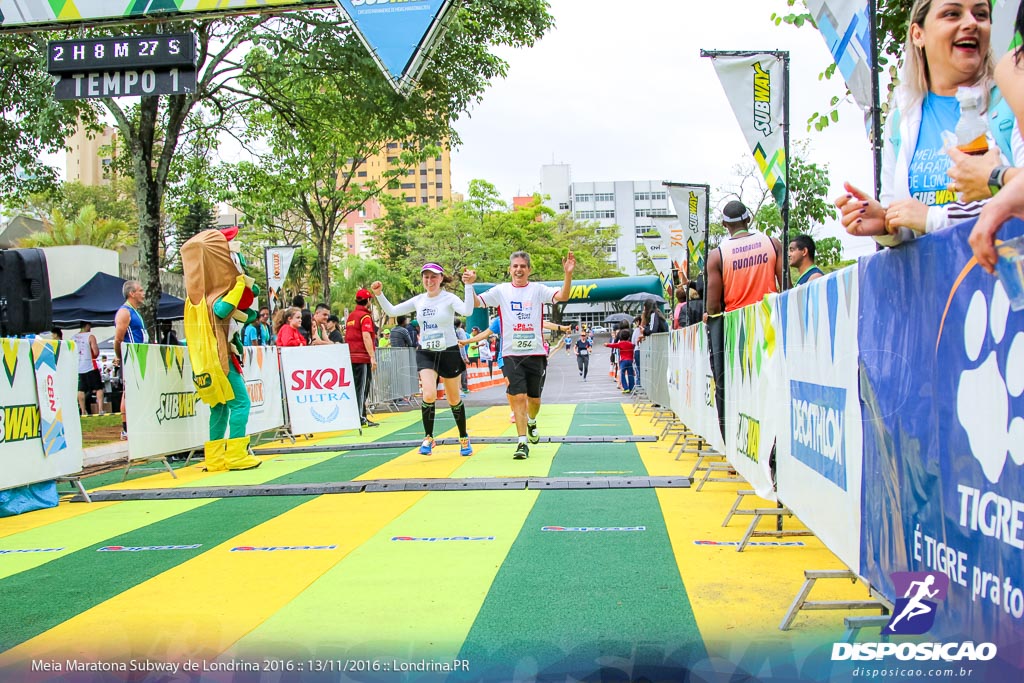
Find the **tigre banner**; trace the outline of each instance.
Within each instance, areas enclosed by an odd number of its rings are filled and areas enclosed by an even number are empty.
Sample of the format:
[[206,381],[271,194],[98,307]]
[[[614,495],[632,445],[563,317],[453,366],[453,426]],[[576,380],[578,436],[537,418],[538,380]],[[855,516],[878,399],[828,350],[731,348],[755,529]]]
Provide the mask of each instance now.
[[726,454],[729,461],[737,471],[755,490],[758,496],[767,500],[776,500],[770,465],[770,459],[779,425],[776,407],[781,393],[780,358],[777,333],[772,324],[771,312],[774,295],[769,295],[760,302],[725,314],[725,350]]
[[777,495],[849,568],[860,568],[860,549],[862,450],[861,410],[858,388],[858,333],[859,293],[857,268],[846,268],[774,297],[773,326],[782,338],[775,341],[782,355],[777,437]]
[[307,347],[292,347],[280,349],[286,395],[292,432],[298,434],[360,429],[360,421],[348,347],[345,343]]
[[738,55],[708,53],[712,58],[716,71],[756,162],[777,204],[782,207],[786,198],[787,151],[785,147],[783,129],[784,119],[785,77],[784,64],[780,55],[769,53],[742,53]]
[[73,341],[56,341],[0,338],[0,486],[0,490],[49,480],[81,471],[83,461],[82,436],[77,404],[77,350]]
[[[144,344],[126,344],[124,378],[129,439],[128,443],[130,459],[140,459],[201,448],[209,438],[210,407],[200,401],[194,387],[189,357],[185,347]],[[276,347],[245,347],[243,375],[252,406],[246,432],[253,434],[278,428],[284,424],[278,353]]]

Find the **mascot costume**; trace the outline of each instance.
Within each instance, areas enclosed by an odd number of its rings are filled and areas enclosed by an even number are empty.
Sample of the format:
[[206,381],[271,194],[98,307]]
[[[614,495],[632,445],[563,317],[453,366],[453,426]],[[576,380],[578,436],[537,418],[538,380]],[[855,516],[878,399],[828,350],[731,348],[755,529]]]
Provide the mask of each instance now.
[[243,271],[244,262],[236,238],[238,227],[219,230],[206,230],[189,239],[181,248],[186,293],[184,326],[195,386],[200,399],[211,407],[210,438],[205,447],[206,471],[240,470],[258,467],[262,462],[250,453],[246,426],[250,410],[250,402],[242,374],[243,349],[240,332],[244,324],[253,321],[258,313],[252,309],[258,289]]

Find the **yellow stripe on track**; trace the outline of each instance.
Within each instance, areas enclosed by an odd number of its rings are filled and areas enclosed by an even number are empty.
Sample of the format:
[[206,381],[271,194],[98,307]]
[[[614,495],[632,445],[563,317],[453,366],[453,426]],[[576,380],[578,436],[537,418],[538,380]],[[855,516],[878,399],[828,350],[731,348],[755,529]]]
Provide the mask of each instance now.
[[[692,458],[685,462],[675,460],[675,454],[669,453],[669,448],[675,439],[675,434],[668,439],[655,442],[636,442],[635,445],[648,475],[653,476],[687,476],[692,468]],[[633,405],[622,405],[623,409],[633,435],[645,435],[656,436],[660,435],[663,425],[652,425],[649,415],[634,415]]]
[[[316,581],[305,592],[232,647],[231,656],[247,659],[257,655],[301,659],[378,658],[389,661],[451,660],[456,657],[507,554],[537,498],[538,491],[469,491],[433,492],[387,526],[347,558]],[[385,497],[401,494],[379,493],[370,495]]]
[[63,548],[60,552],[0,554],[0,579],[34,568],[100,542],[189,511],[210,503],[213,499],[200,500],[175,500],[122,503],[73,504],[67,507],[86,509],[93,514],[82,514],[54,522],[49,526],[29,530],[6,537],[0,544],[0,548]]
[[[116,503],[95,503],[90,505],[70,504],[62,504],[56,507],[37,511],[32,513],[0,518],[0,539],[60,522],[107,507]],[[8,547],[5,543],[0,542],[0,547]]]
[[[212,659],[310,587],[323,574],[421,498],[422,491],[375,494],[326,495],[317,498],[256,527],[81,614],[0,655],[0,665],[37,659],[127,660],[133,658],[167,662]],[[265,546],[337,545],[333,550],[230,551],[236,546]]]
[[[512,455],[516,447],[514,443],[474,445],[475,454],[465,460],[452,476],[458,478],[481,477],[543,477],[549,474],[554,457],[559,447],[559,443],[541,443],[530,446],[530,458],[520,461],[514,460]],[[575,405],[556,404],[542,406],[538,419],[538,428],[541,436],[567,436],[575,411]],[[474,420],[484,419],[480,425],[470,422],[470,433],[482,436],[516,436],[516,426],[509,422],[509,409],[505,405],[490,409]]]

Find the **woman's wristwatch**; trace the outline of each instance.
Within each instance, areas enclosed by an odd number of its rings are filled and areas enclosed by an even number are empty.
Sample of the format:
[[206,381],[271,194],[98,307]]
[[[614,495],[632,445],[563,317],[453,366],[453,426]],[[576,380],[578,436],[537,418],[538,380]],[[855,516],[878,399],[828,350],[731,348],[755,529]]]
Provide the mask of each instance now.
[[1008,166],[996,166],[992,171],[989,177],[988,184],[992,196],[995,196],[999,190],[1003,188],[1006,173],[1010,167]]

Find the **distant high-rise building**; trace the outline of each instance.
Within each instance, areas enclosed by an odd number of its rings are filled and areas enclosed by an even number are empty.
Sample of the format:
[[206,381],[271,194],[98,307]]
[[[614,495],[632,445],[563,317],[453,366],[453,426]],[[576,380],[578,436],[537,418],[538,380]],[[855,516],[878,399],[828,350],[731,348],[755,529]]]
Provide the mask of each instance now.
[[[452,199],[451,180],[451,163],[450,150],[444,145],[438,155],[419,163],[416,167],[406,170],[405,175],[393,179],[383,192],[394,197],[404,197],[405,201],[412,204],[436,207]],[[388,142],[380,153],[369,157],[356,172],[355,182],[363,183],[374,181],[380,184],[386,171],[396,166],[405,143],[397,142]]]
[[80,122],[75,131],[66,141],[66,177],[69,182],[75,181],[88,186],[108,185],[111,181],[110,165],[117,156],[117,133],[113,127],[105,126],[102,133],[88,133]]
[[572,182],[569,164],[542,165],[541,174],[541,195],[546,197],[544,204],[559,213],[570,212],[577,221],[595,221],[603,230],[617,224],[621,229],[618,238],[606,247],[609,262],[615,264],[619,270],[628,275],[638,275],[636,246],[643,243],[647,234],[654,229],[651,216],[674,214],[666,189],[660,180],[592,182]]

